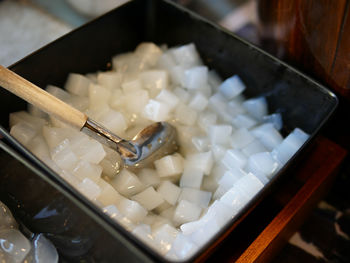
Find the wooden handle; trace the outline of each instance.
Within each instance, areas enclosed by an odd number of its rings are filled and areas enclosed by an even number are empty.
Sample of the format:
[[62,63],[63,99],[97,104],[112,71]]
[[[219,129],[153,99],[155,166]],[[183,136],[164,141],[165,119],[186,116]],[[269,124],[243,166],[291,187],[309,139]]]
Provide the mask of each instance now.
[[32,83],[26,80],[20,76],[6,68],[0,65],[0,86],[30,103],[47,113],[78,129],[82,129],[87,119],[87,116],[81,112],[50,94],[44,90],[38,87]]

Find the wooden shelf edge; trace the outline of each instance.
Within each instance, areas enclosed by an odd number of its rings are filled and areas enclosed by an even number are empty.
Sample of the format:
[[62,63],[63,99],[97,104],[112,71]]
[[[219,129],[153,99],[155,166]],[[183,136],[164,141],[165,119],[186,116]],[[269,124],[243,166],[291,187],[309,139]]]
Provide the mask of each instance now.
[[[320,164],[317,169],[313,170],[307,181],[294,197],[288,203],[241,255],[236,262],[242,263],[253,262],[266,262],[272,259],[275,254],[282,248],[291,236],[301,225],[309,213],[330,187],[332,182],[341,163],[344,159],[347,153],[344,149],[333,142],[323,137],[319,137],[314,153],[310,158],[310,165],[316,161]],[[310,169],[304,169],[300,172],[310,172]]]

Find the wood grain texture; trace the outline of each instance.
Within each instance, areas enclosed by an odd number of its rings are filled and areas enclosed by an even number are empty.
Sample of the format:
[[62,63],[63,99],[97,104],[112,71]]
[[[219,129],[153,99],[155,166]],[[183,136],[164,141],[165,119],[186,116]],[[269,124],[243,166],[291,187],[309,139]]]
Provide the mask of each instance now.
[[53,96],[44,90],[38,87],[32,83],[26,80],[15,73],[7,69],[0,65],[0,86],[1,86],[11,92],[47,113],[80,130],[84,125],[86,123],[87,117],[85,114]]
[[342,94],[346,90],[350,88],[348,83],[350,71],[349,45],[350,23],[347,15],[349,7],[349,0],[339,0],[335,1],[329,0],[258,0],[258,9],[260,21],[259,31],[262,39],[262,47],[282,59],[294,65],[298,68]]
[[339,166],[345,157],[346,151],[339,146],[324,138],[322,138],[314,154],[310,156],[309,161],[300,169],[296,172],[303,174],[302,176],[310,176],[304,185],[290,201],[255,240],[243,253],[236,262],[244,263],[249,262],[266,262],[272,259],[275,254],[280,250],[290,237],[300,226],[312,209],[326,192],[330,186],[336,172]]

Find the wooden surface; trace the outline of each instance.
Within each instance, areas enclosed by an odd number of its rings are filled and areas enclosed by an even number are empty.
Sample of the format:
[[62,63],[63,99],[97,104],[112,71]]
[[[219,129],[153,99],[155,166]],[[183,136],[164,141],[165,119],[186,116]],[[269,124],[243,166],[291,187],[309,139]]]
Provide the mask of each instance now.
[[205,259],[209,262],[261,262],[265,262],[271,259],[283,246],[294,232],[298,229],[309,213],[328,190],[332,182],[341,163],[345,157],[346,151],[341,147],[329,140],[323,137],[319,137],[307,154],[308,158],[303,158],[293,170],[293,174],[278,184],[278,188],[265,198],[263,202],[258,205],[245,220],[240,223],[220,245],[216,246],[216,251]]
[[78,130],[82,129],[85,124],[87,119],[87,115],[83,113],[71,106],[55,97],[49,93],[23,78],[15,73],[0,65],[0,86],[42,110],[47,113],[54,116],[59,119],[73,127],[77,128]]
[[262,39],[262,47],[275,55],[288,62],[330,87],[339,94],[350,100],[350,19],[349,14],[350,0],[258,0],[258,8],[260,25],[259,32]]

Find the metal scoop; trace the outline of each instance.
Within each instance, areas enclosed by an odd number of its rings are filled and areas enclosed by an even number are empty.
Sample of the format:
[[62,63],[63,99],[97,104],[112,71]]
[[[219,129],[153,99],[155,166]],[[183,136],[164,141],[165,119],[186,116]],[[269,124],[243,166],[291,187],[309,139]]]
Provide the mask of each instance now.
[[91,119],[85,114],[53,96],[37,86],[21,77],[15,73],[0,65],[0,85],[4,88],[37,107],[47,113],[80,130],[104,144],[114,149],[120,154],[125,166],[132,168],[141,168],[164,156],[172,153],[177,149],[176,134],[175,128],[166,122],[158,122],[151,125],[142,130],[131,140],[124,140],[111,132]]

